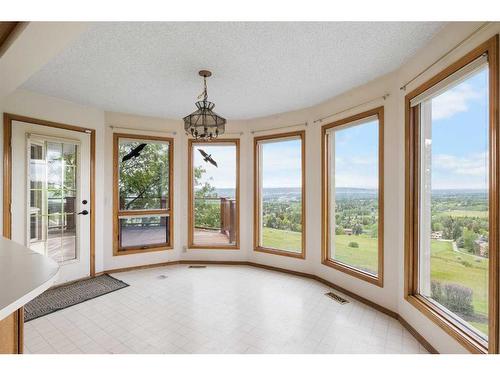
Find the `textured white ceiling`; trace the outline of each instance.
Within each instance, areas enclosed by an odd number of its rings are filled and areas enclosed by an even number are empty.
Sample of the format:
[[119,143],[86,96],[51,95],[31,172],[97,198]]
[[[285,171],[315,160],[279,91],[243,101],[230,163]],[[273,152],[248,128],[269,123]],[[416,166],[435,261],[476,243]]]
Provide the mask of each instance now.
[[172,118],[180,118],[194,110],[194,103],[202,88],[202,82],[197,73],[200,69],[211,69],[214,75],[208,80],[209,98],[216,103],[216,112],[230,119],[245,119],[298,109],[318,103],[396,69],[410,56],[427,43],[444,24],[428,22],[390,22],[244,23],[177,23],[169,22],[135,23],[95,23],[71,45],[26,82],[23,88],[111,111]]

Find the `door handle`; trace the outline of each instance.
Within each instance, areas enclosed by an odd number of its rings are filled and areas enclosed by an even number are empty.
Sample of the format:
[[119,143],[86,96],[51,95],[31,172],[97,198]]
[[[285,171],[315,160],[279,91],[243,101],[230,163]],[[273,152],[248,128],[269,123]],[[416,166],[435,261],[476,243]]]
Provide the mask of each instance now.
[[90,213],[86,210],[84,210],[80,212],[79,211],[78,215],[87,215]]

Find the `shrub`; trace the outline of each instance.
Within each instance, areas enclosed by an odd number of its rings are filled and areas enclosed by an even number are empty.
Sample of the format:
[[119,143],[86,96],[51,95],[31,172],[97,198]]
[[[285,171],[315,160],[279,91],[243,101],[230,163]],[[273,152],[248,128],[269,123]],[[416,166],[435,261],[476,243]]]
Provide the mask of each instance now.
[[469,268],[473,267],[472,266],[472,264],[468,261],[464,261],[466,260],[462,261],[461,260],[461,264],[466,267]]
[[460,316],[471,316],[474,311],[472,303],[472,299],[473,293],[472,289],[460,285],[448,283],[443,283],[436,281],[431,281],[431,296],[434,300]]
[[348,247],[355,248],[359,248],[359,244],[356,242],[349,242]]
[[438,302],[440,302],[444,299],[443,296],[442,286],[440,282],[435,281],[431,281],[431,298]]

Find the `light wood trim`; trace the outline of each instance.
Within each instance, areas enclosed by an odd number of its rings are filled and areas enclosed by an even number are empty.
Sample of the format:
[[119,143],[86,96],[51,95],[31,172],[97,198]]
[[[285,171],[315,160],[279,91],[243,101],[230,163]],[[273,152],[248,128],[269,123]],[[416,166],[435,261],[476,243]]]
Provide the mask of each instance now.
[[[123,133],[113,132],[114,137],[115,135],[122,139],[128,139],[134,141],[149,140],[153,141],[166,142],[173,142],[174,138],[170,137],[151,135],[138,134],[130,133]],[[136,129],[139,130],[141,129]]]
[[90,242],[91,246],[90,259],[90,276],[93,277],[95,276],[95,180],[96,172],[95,168],[96,162],[96,132],[92,131],[90,134],[91,138],[90,143],[91,141],[90,170],[91,187],[90,192],[90,213],[91,211],[90,220]]
[[17,320],[18,324],[17,335],[17,346],[18,354],[23,354],[24,350],[24,307],[21,307],[21,308],[17,310]]
[[23,309],[21,308],[0,321],[0,354],[23,354]]
[[[255,137],[254,140],[254,225],[254,251],[291,257],[301,259],[305,259],[306,255],[306,155],[305,150],[306,144],[305,133],[304,129],[299,131],[295,131]],[[285,140],[291,138],[298,138],[301,142],[301,177],[302,181],[301,192],[301,211],[302,219],[301,242],[301,252],[297,253],[286,250],[261,246],[260,241],[260,218],[261,214],[260,209],[261,194],[260,187],[260,173],[259,169],[260,161],[260,155],[259,146],[260,142],[271,140]]]
[[[405,223],[405,299],[413,306],[426,316],[467,349],[474,353],[499,353],[499,248],[499,200],[500,174],[498,170],[500,166],[499,151],[500,142],[499,127],[499,87],[498,34],[491,38],[433,77],[415,89],[405,97],[405,117],[406,125],[405,138],[406,152]],[[490,97],[489,108],[490,149],[489,184],[489,247],[489,326],[488,343],[477,337],[456,322],[440,309],[428,301],[418,293],[418,220],[419,212],[418,205],[419,197],[418,189],[419,183],[419,124],[418,111],[410,107],[410,100],[486,53],[488,55],[489,69],[489,93]]]
[[[380,287],[384,286],[384,107],[382,106],[322,126],[321,162],[322,180],[322,264],[328,266],[365,281]],[[328,159],[328,151],[326,147],[327,135],[327,130],[338,127],[373,116],[377,116],[378,122],[379,141],[378,148],[378,242],[378,268],[377,275],[372,274],[358,269],[354,266],[342,263],[330,257],[329,252],[330,235],[329,224],[329,209],[328,204],[329,198]]]
[[283,268],[271,266],[259,263],[247,261],[218,261],[196,260],[180,260],[176,261],[166,262],[121,268],[106,270],[99,274],[109,273],[108,274],[124,272],[183,264],[214,265],[239,266],[247,266],[265,269],[271,271],[280,272],[306,278],[317,281],[350,297],[366,305],[371,307],[388,316],[399,321],[429,353],[436,354],[440,353],[402,317],[397,313],[357,294],[315,275],[298,271],[295,271]]
[[[240,250],[240,138],[218,138],[211,142],[198,141],[194,139],[188,139],[188,249],[227,250]],[[221,244],[213,245],[199,245],[194,242],[194,187],[193,164],[193,145],[210,145],[210,143],[215,144],[223,143],[234,144],[236,147],[236,190],[235,194],[236,202],[236,236],[235,245],[225,245]]]
[[11,208],[12,186],[12,152],[11,148],[12,126],[12,121],[10,117],[6,112],[3,117],[4,122],[3,143],[3,216],[3,236],[10,239],[12,234],[11,219]]
[[[174,241],[173,197],[174,163],[174,139],[170,137],[152,136],[139,134],[121,133],[113,133],[113,256],[118,256],[159,251],[172,250]],[[169,209],[139,210],[119,210],[119,187],[118,182],[119,176],[118,169],[119,165],[118,156],[119,139],[126,139],[135,141],[146,140],[158,141],[168,143],[169,147]],[[119,217],[124,216],[159,215],[165,214],[169,214],[169,242],[165,244],[153,244],[148,246],[130,247],[121,249],[119,246]]]
[[10,213],[12,194],[12,150],[11,146],[12,128],[14,121],[29,123],[42,126],[67,130],[90,134],[90,143],[91,147],[90,152],[90,235],[90,276],[95,276],[95,166],[96,160],[95,151],[96,153],[95,143],[96,131],[93,129],[60,123],[8,113],[4,113],[4,135],[3,186],[3,236],[10,239],[12,235],[11,218],[11,211]]

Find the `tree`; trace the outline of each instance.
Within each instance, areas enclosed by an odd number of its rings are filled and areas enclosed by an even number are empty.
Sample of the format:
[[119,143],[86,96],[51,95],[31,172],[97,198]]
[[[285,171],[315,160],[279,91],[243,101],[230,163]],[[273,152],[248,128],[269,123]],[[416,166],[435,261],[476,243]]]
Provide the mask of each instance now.
[[463,241],[463,245],[465,249],[469,252],[473,253],[474,251],[474,242],[477,238],[477,234],[472,231],[465,228],[463,230],[463,237],[462,235]]
[[138,141],[122,143],[119,146],[119,175],[120,209],[148,209],[165,208],[168,201],[169,175],[169,148],[168,144],[162,143],[148,143],[141,151],[139,156],[138,156],[122,162],[122,158],[142,143]]
[[202,228],[219,229],[221,220],[220,215],[220,204],[218,200],[210,200],[205,198],[217,198],[218,196],[216,189],[209,181],[202,182],[202,178],[206,171],[202,166],[193,167],[193,177],[195,202],[194,209],[195,227]]
[[338,225],[336,225],[335,230],[335,234],[338,235],[343,235],[344,233],[344,228],[342,226]]
[[353,226],[352,230],[353,228],[353,233],[354,235],[358,235],[362,234],[362,232],[363,228],[361,224],[357,223]]
[[[200,198],[205,198],[210,197],[212,198],[217,197],[217,193],[215,187],[213,186],[207,181],[203,183],[202,178],[206,171],[202,166],[193,167],[194,187],[195,193],[195,197]],[[210,177],[210,182],[212,179]]]

